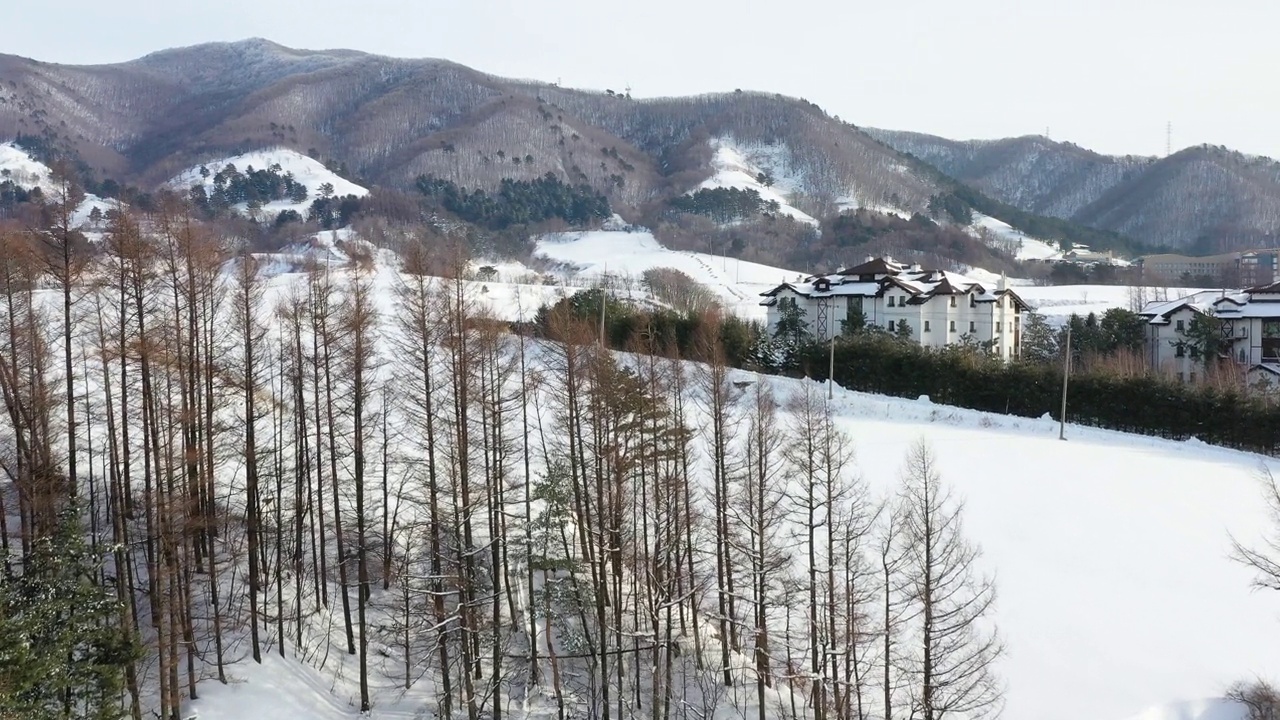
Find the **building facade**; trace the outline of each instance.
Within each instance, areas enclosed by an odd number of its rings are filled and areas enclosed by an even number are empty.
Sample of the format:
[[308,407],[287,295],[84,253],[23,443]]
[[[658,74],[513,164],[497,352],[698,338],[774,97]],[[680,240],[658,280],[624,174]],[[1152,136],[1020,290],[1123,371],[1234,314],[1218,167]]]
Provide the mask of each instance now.
[[848,323],[861,323],[894,332],[903,327],[914,342],[926,347],[939,348],[954,344],[977,343],[1006,360],[1019,357],[1021,349],[1022,319],[1028,305],[1002,281],[987,284],[953,273],[905,266],[883,257],[829,275],[813,276],[802,282],[783,284],[763,293],[770,330],[775,329],[785,313],[793,307],[810,333],[821,341],[843,332]]
[[1160,282],[1174,282],[1189,279],[1209,280],[1213,284],[1235,287],[1259,287],[1280,281],[1280,249],[1264,249],[1199,257],[1168,254],[1146,256],[1134,262],[1142,268],[1144,280]]
[[1206,362],[1199,352],[1194,322],[1201,328],[1211,328],[1220,341],[1225,356],[1246,368],[1250,375],[1267,374],[1280,376],[1280,281],[1242,291],[1216,291],[1197,293],[1177,300],[1148,304],[1141,314],[1147,322],[1146,347],[1147,359],[1151,366],[1176,375],[1182,380],[1194,381]]

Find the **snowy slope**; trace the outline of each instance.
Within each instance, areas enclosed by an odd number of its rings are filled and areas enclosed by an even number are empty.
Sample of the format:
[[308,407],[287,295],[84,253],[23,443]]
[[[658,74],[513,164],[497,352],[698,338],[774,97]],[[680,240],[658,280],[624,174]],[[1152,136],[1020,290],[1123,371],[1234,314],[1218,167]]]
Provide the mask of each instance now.
[[1027,236],[1003,221],[983,214],[974,212],[974,230],[984,229],[990,232],[1002,243],[1010,245],[1018,260],[1034,260],[1041,261],[1062,259],[1062,251],[1057,243]]
[[11,143],[0,143],[0,181],[11,180],[17,185],[28,190],[47,182],[51,172],[49,167],[29,156],[27,152]]
[[[28,190],[40,186],[48,192],[52,192],[50,185],[51,169],[33,158],[25,151],[11,143],[2,143],[0,147],[0,181],[9,180]],[[104,215],[115,206],[115,201],[104,199],[92,194],[86,194],[72,215],[72,226],[81,229],[90,240],[98,240],[101,236],[101,227],[92,224],[90,216],[95,207]]]
[[1115,285],[1081,285],[1041,286],[1027,285],[1015,287],[1015,291],[1038,313],[1047,317],[1052,321],[1064,321],[1067,316],[1074,314],[1083,316],[1092,312],[1100,315],[1108,309],[1115,308],[1138,310],[1150,301],[1162,298],[1171,300],[1205,290],[1192,288],[1138,287]]
[[767,308],[760,306],[760,293],[788,280],[796,280],[802,273],[710,254],[671,250],[662,246],[650,232],[642,230],[637,232],[599,231],[561,233],[544,236],[537,243],[535,255],[571,266],[560,274],[566,284],[591,283],[604,274],[630,279],[637,288],[644,270],[663,267],[679,270],[705,285],[718,295],[726,308],[743,318],[764,320]]
[[[786,174],[782,169],[786,167],[778,157],[786,149],[774,146],[747,150],[737,145],[730,139],[722,138],[711,141],[714,152],[712,160],[713,176],[700,184],[699,188],[728,188],[756,190],[764,201],[775,201],[779,203],[781,214],[814,225],[819,224],[816,219],[790,205],[788,196],[798,189],[798,180]],[[772,185],[765,185],[758,180],[758,175],[767,170],[773,177]]]
[[[1231,533],[1248,543],[1261,536],[1266,520],[1254,475],[1264,460],[1257,456],[1208,446],[1071,426],[1063,443],[1052,420],[1019,418],[838,390],[831,411],[856,442],[857,470],[877,498],[894,492],[906,447],[922,436],[933,444],[942,476],[966,503],[965,534],[984,549],[979,567],[996,575],[999,594],[995,615],[1009,652],[998,668],[1009,689],[1005,717],[1056,720],[1234,720],[1231,706],[1213,700],[1235,679],[1279,675],[1280,597],[1249,591],[1250,573],[1228,560]],[[259,716],[324,720],[354,717],[351,657],[337,651],[320,659],[316,635],[308,631],[309,658],[269,659],[261,668],[244,659],[228,668],[234,684],[201,683],[202,699],[192,705],[202,720]],[[587,233],[544,244],[581,263],[638,270],[678,256],[701,260],[696,254],[665,251],[643,233]],[[425,678],[410,696],[402,695],[393,681],[396,653],[375,648],[375,718],[431,717]],[[538,302],[517,284],[473,282],[470,295],[507,316],[530,314]],[[386,338],[394,335],[396,272],[394,265],[379,265],[375,290]],[[734,382],[773,382],[783,406],[809,382],[734,372]],[[263,301],[265,317],[302,277],[284,271],[272,277]],[[743,264],[743,278],[764,280],[779,269]],[[326,254],[353,238],[338,232],[316,249]],[[740,717],[727,702],[719,717]],[[698,428],[704,421],[696,408],[689,424]],[[513,703],[511,720],[529,718]],[[563,290],[554,286],[528,286],[550,294]],[[395,350],[384,346],[379,352],[389,360]],[[699,280],[717,277],[703,268]],[[629,234],[632,251],[620,246]],[[314,619],[313,628],[333,616]]]
[[[907,446],[922,436],[934,446],[942,476],[966,503],[966,534],[983,547],[982,568],[996,573],[998,587],[997,620],[1009,651],[998,667],[1008,689],[1005,717],[1044,720],[1242,720],[1238,708],[1217,698],[1233,680],[1280,672],[1274,637],[1280,629],[1276,597],[1249,592],[1249,573],[1228,560],[1228,532],[1254,539],[1265,525],[1254,477],[1260,458],[1191,442],[1175,442],[1073,426],[1062,443],[1053,420],[1015,418],[838,390],[833,406],[839,425],[855,437],[858,469],[878,496],[892,493]],[[230,668],[238,683],[227,687],[203,684],[204,699],[194,704],[201,720],[244,717],[271,708],[270,717],[328,720],[358,716],[350,701],[352,676],[330,678],[293,660],[269,659],[261,669],[245,661]],[[381,678],[373,718],[412,717],[399,693]],[[808,381],[770,378],[784,402]],[[738,371],[735,382],[759,382],[760,376]],[[514,704],[509,717],[529,718]]]
[[[279,164],[282,172],[293,174],[295,180],[305,185],[309,192],[305,202],[296,203],[287,199],[270,202],[263,206],[262,213],[273,216],[285,210],[294,210],[305,216],[312,202],[320,196],[319,187],[326,183],[332,184],[335,197],[350,195],[362,197],[368,194],[368,189],[354,183],[330,171],[320,162],[295,151],[283,148],[271,148],[213,160],[201,164],[213,174],[230,163],[244,173],[250,167],[260,170]],[[208,189],[212,187],[212,180],[201,177],[199,165],[187,170],[170,180],[168,184],[177,189],[185,190],[197,184],[202,184]]]

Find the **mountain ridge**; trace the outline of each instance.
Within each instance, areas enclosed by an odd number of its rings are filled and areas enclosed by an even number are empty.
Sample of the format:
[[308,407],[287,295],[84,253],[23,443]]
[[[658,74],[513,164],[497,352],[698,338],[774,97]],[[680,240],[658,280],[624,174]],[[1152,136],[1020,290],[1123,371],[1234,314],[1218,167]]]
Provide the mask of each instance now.
[[1039,135],[989,140],[953,140],[920,133],[867,128],[870,135],[1005,203],[1033,212],[1132,237],[1142,243],[1204,253],[1233,250],[1274,244],[1280,221],[1280,164],[1268,157],[1244,154],[1221,146],[1201,145],[1184,148],[1165,157],[1102,154],[1068,142],[1056,142]]

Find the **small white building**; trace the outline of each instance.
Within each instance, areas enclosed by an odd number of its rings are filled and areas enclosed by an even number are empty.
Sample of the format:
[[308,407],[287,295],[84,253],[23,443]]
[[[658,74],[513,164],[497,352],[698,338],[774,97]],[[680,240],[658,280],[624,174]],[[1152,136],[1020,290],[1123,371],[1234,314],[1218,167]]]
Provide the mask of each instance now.
[[1225,356],[1247,368],[1245,377],[1259,379],[1280,375],[1280,282],[1240,291],[1210,291],[1193,294],[1177,300],[1147,304],[1141,314],[1147,322],[1146,349],[1147,359],[1151,366],[1177,375],[1181,380],[1194,381],[1205,364],[1205,359],[1199,356],[1189,331],[1197,317],[1212,322],[1223,342]]
[[771,330],[776,328],[784,309],[794,304],[811,334],[822,341],[842,332],[846,323],[860,316],[863,323],[893,332],[904,322],[912,340],[923,346],[939,348],[949,345],[972,342],[990,346],[991,352],[1007,360],[1019,356],[1021,348],[1022,314],[1029,307],[1002,279],[994,287],[955,273],[906,266],[886,258],[876,258],[854,267],[840,270],[833,274],[806,278],[803,282],[784,283],[764,293],[762,304],[768,306],[768,322]]

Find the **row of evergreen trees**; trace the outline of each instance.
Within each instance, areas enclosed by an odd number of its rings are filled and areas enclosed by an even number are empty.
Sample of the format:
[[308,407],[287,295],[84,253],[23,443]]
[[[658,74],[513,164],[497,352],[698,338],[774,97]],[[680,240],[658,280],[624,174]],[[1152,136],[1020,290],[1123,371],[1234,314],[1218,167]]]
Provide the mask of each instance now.
[[[1060,415],[1063,365],[1057,359],[1035,358],[1006,363],[995,357],[960,345],[940,350],[925,348],[883,332],[840,337],[835,346],[835,381],[844,388],[908,398],[928,396],[935,402],[983,411],[1031,417]],[[1072,372],[1067,407],[1068,422],[1174,439],[1197,438],[1205,442],[1272,455],[1280,448],[1280,410],[1244,391],[1205,385],[1183,384],[1155,374],[1122,374],[1099,368]],[[809,342],[799,355],[800,372],[824,381],[828,376],[830,345]]]
[[[309,192],[307,186],[297,181],[291,172],[284,172],[279,164],[274,164],[264,169],[256,169],[250,164],[243,173],[233,164],[228,164],[212,175],[211,187],[206,187],[204,181],[191,186],[190,196],[193,203],[208,215],[214,215],[238,204],[261,205],[270,202],[288,199],[296,203],[306,202]],[[198,169],[202,180],[208,180],[212,174],[209,168],[203,165]]]
[[704,188],[690,194],[680,195],[670,199],[669,204],[672,208],[680,212],[704,215],[723,223],[752,218],[764,213],[777,213],[781,207],[777,200],[764,200],[756,189],[746,188],[720,187],[716,188]]
[[607,218],[612,212],[607,198],[586,184],[572,185],[563,182],[553,173],[531,180],[503,179],[496,192],[490,194],[482,189],[469,190],[448,180],[428,175],[419,176],[416,183],[418,190],[461,219],[492,230],[499,230],[516,225],[524,225],[556,219],[578,226]]

